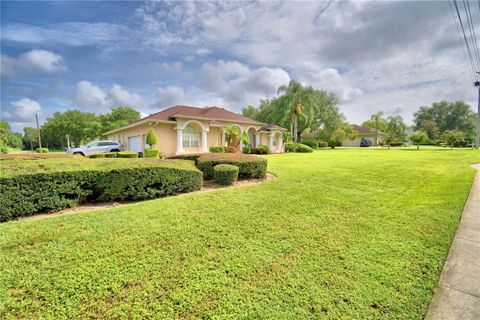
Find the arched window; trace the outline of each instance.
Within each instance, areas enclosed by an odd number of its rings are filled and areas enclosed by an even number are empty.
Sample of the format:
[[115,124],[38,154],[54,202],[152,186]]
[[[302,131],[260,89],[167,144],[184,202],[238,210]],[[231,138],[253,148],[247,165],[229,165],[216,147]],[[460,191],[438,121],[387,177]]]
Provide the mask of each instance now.
[[189,125],[183,131],[183,146],[186,147],[198,147],[199,145],[199,134],[198,130],[194,127]]

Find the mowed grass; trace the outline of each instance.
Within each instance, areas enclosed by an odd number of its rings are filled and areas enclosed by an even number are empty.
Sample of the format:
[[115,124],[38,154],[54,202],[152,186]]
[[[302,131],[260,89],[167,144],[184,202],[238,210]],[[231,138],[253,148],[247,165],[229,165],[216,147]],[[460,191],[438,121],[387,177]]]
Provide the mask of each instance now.
[[475,172],[469,165],[480,162],[480,152],[473,150],[426,149],[418,151],[410,150],[338,149],[317,151],[312,154],[285,154],[268,156],[270,171],[278,175],[278,179],[249,187],[222,189],[207,193],[190,194],[133,204],[109,210],[43,219],[11,222],[0,225],[0,316],[8,318],[31,318],[229,319],[422,319],[431,298],[461,215]]

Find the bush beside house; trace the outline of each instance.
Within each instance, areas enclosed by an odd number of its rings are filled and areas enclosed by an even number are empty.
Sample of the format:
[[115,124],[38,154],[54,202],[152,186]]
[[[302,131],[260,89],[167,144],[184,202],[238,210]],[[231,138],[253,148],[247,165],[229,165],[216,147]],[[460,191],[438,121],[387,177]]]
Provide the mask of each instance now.
[[225,164],[219,164],[214,167],[214,181],[217,183],[221,185],[230,185],[236,182],[238,177],[239,171],[239,167],[233,165]]
[[265,178],[267,170],[267,160],[261,157],[242,154],[206,154],[201,156],[197,160],[197,166],[203,173],[205,179],[210,179],[214,177],[214,166],[221,164],[230,164],[239,167],[239,179],[258,178]]

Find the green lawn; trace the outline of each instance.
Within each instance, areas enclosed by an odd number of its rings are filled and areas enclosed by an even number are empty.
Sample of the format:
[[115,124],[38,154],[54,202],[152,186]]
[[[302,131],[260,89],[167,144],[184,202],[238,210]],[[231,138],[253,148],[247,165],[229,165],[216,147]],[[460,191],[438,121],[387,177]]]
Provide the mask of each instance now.
[[222,189],[207,193],[190,194],[133,204],[109,210],[36,220],[11,222],[0,225],[0,318],[144,318],[233,319],[421,319],[426,310],[454,234],[475,173],[468,165],[480,162],[480,152],[473,150],[428,149],[419,151],[396,149],[388,150],[342,149],[317,151],[312,154],[288,154],[268,156],[270,171],[278,175],[278,179],[249,187]]

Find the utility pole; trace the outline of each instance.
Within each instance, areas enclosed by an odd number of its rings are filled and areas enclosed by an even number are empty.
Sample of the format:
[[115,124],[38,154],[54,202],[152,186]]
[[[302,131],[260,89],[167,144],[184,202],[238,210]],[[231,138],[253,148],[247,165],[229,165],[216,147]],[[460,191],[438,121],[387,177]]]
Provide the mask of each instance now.
[[67,148],[70,149],[70,145],[69,136],[67,133],[66,137],[67,141]]
[[35,114],[36,118],[37,132],[39,147],[40,154],[41,153],[43,153],[41,141],[41,136],[40,129],[39,125],[38,114]]
[[[478,87],[478,96],[477,113],[477,134],[476,145],[476,149],[479,149],[480,145],[480,81],[477,81],[474,83],[475,87]],[[480,72],[476,72],[479,73],[480,75]]]

